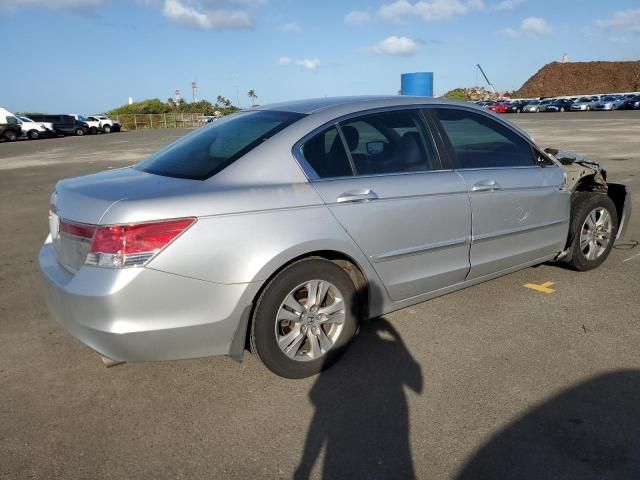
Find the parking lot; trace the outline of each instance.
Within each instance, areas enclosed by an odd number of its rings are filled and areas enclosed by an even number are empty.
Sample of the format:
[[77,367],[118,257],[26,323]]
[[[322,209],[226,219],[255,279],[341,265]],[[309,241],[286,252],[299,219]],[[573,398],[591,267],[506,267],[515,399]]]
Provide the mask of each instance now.
[[[170,129],[0,144],[0,478],[126,479],[131,478],[272,478],[326,478],[595,479],[640,478],[640,245],[640,114],[618,111],[552,114],[524,114],[507,116],[532,134],[539,144],[577,151],[603,163],[612,182],[626,183],[635,194],[630,227],[602,268],[580,274],[552,264],[531,268],[391,314],[363,325],[351,348],[335,367],[316,377],[295,381],[275,377],[247,352],[241,365],[225,357],[157,363],[128,364],[106,369],[96,354],[69,335],[48,316],[36,255],[47,234],[48,199],[56,180],[132,164],[190,130]],[[524,284],[543,285],[540,289],[525,288]]]

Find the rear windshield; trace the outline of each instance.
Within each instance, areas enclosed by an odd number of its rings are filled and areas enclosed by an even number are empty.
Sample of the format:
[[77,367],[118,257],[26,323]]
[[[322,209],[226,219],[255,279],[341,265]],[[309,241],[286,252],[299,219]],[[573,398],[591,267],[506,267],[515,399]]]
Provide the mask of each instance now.
[[207,125],[171,144],[138,164],[134,168],[149,173],[178,178],[201,180],[211,177],[266,140],[304,116],[298,113],[271,111],[250,111],[233,114]]

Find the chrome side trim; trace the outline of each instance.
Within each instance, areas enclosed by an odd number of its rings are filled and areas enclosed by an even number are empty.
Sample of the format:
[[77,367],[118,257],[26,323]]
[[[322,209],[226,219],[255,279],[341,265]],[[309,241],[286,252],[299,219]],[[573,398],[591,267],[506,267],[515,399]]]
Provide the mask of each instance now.
[[513,235],[526,232],[537,230],[554,226],[562,224],[569,224],[569,219],[562,220],[549,223],[525,226],[501,231],[478,235],[472,235],[472,243],[483,241],[496,238]]
[[469,237],[466,238],[440,242],[397,250],[382,254],[370,256],[370,260],[374,263],[379,263],[409,256],[417,255],[429,252],[452,247],[464,245],[469,243]]
[[[466,195],[468,191],[464,190],[458,191],[452,191],[432,193],[427,193],[411,195],[403,195],[384,197],[380,197],[377,201],[387,201],[402,200],[422,198],[437,197],[445,197],[461,195]],[[326,205],[330,206],[334,206],[347,204],[350,202],[344,202],[334,201],[336,202],[326,203]]]

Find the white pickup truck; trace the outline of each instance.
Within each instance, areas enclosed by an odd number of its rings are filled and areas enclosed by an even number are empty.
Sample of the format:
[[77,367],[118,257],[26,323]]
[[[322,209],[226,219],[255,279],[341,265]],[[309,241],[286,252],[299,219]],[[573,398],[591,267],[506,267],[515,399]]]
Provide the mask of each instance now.
[[103,114],[96,114],[88,117],[89,119],[98,121],[100,125],[101,130],[105,133],[115,132],[119,132],[121,129],[121,125],[119,121],[115,121],[111,119],[107,116]]

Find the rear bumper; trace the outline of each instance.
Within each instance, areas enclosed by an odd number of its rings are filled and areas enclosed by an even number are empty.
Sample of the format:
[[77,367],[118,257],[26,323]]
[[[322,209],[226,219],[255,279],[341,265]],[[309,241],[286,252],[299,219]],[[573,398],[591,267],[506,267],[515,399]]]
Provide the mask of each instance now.
[[52,245],[46,242],[39,253],[39,263],[45,279],[47,302],[52,316],[75,337],[94,350],[116,361],[142,361],[178,359],[230,354],[236,335],[242,335],[242,348],[244,345],[244,328],[252,300],[259,287],[257,283],[223,285],[171,274],[147,268],[109,269],[84,266],[73,276],[58,264]]

